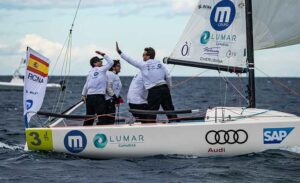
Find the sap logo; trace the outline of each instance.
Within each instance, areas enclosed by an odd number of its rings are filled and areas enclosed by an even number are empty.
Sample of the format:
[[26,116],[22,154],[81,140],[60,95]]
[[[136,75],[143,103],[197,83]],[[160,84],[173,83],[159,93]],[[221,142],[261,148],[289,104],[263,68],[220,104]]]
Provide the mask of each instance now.
[[66,135],[64,139],[64,143],[65,147],[69,152],[74,153],[78,153],[82,152],[85,148],[87,144],[87,139],[85,135],[80,131],[76,130],[72,131],[71,131],[67,134]]
[[264,130],[264,134],[263,132],[264,138],[264,144],[279,144],[291,133],[294,128],[267,128],[265,129]]
[[26,100],[26,109],[29,110],[32,108],[33,104],[33,100]]
[[235,18],[236,13],[236,9],[235,6],[232,1],[228,0],[223,0],[218,3],[217,3],[213,9],[210,17],[210,21],[213,28],[217,31],[223,31],[227,29],[233,22]]
[[209,42],[211,35],[209,31],[204,31],[201,36],[200,39],[200,43],[204,45],[205,45]]
[[40,77],[31,73],[28,74],[28,79],[34,81],[34,82],[43,83],[44,82],[43,78]]

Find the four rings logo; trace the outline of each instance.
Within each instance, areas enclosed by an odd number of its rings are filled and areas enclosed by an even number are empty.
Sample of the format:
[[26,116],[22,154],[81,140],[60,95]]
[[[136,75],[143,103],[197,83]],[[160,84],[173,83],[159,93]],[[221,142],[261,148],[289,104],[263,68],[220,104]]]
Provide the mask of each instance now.
[[215,145],[217,144],[221,145],[228,144],[243,144],[247,142],[248,140],[248,134],[245,130],[239,129],[241,130],[230,130],[226,131],[224,130],[216,131],[212,130],[208,132],[207,133],[205,138],[207,143],[211,145]]

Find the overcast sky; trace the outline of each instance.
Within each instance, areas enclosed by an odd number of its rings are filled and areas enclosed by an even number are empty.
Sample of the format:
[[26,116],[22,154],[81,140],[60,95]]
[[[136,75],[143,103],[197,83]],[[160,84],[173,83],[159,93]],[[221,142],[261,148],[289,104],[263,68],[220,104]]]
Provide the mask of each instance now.
[[[76,22],[73,35],[73,43],[71,75],[86,75],[89,70],[89,59],[94,56],[94,50],[103,50],[112,56],[117,58],[114,47],[117,39],[123,51],[136,58],[142,58],[143,48],[149,46],[153,47],[157,50],[159,59],[169,55],[174,48],[192,12],[197,0],[154,0],[150,1],[146,0],[83,0],[80,8]],[[0,75],[11,75],[18,65],[20,60],[25,54],[26,47],[29,46],[39,51],[47,57],[54,63],[65,40],[73,18],[77,4],[77,0],[0,0]],[[300,77],[300,46],[293,46],[291,47],[256,52],[256,66],[271,76],[283,77]],[[177,66],[172,70],[172,75],[179,76],[193,76],[203,71],[202,69],[190,68]],[[138,71],[124,62],[121,75],[133,75]],[[218,75],[216,71],[211,71],[205,74],[208,76]],[[54,74],[60,74],[59,66],[54,70]],[[257,76],[264,76],[264,75],[257,71]],[[173,66],[168,66],[170,70]]]

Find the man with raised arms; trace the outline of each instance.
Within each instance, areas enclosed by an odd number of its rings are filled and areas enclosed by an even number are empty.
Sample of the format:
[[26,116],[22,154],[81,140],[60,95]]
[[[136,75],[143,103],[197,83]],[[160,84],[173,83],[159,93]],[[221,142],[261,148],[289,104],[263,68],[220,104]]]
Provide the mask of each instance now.
[[[101,115],[105,114],[105,97],[107,86],[107,78],[106,73],[113,65],[113,60],[108,56],[104,53],[99,51],[96,51],[96,53],[102,56],[107,61],[106,65],[102,66],[102,59],[98,58],[99,57],[94,57],[90,60],[90,64],[92,68],[89,72],[87,79],[82,91],[82,98],[86,103],[86,114],[89,115]],[[87,120],[84,122],[84,126],[92,126],[94,121],[94,119],[90,119],[92,120]],[[99,117],[97,125],[100,125],[105,123],[103,117]]]
[[[133,59],[129,57],[121,51],[117,42],[116,45],[116,51],[120,54],[122,59],[123,59],[140,70],[143,78],[145,88],[148,90],[148,95],[147,99],[149,110],[156,111],[160,110],[159,109],[161,105],[164,111],[174,111],[174,106],[172,100],[170,91],[171,83],[171,78],[167,70],[163,64],[159,61],[155,59],[155,50],[150,47],[144,49],[143,57],[143,61],[138,61]],[[172,119],[176,119],[178,115],[168,115],[169,122]],[[148,117],[153,120],[156,120],[156,115],[152,115]]]

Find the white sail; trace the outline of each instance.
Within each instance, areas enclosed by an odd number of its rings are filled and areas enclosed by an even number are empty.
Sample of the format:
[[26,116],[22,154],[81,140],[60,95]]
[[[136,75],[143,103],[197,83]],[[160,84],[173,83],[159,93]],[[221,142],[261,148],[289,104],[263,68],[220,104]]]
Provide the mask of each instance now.
[[246,67],[246,61],[247,57],[246,52],[246,28],[245,5],[245,0],[200,0],[176,47],[172,53],[168,61],[172,60],[183,63],[188,61],[189,62],[201,67],[222,70],[236,72],[234,71],[240,70],[237,72],[244,72]]
[[300,11],[300,0],[252,0],[253,11],[254,45],[255,49],[257,50],[269,48],[273,48],[293,45],[300,44],[300,22],[297,17]]

